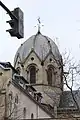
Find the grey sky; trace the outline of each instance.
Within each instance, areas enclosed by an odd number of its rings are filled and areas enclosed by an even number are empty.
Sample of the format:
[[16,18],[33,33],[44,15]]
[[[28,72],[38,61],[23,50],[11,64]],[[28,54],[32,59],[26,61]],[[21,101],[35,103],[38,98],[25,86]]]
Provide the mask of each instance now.
[[65,48],[68,50],[70,50],[72,54],[72,56],[74,56],[76,60],[79,60],[80,58],[79,54],[80,48],[79,49],[80,39],[80,30],[79,32],[80,26],[80,0],[2,0],[3,3],[11,10],[19,6],[23,11],[24,13],[24,28],[25,34],[24,39],[19,40],[16,38],[11,37],[6,31],[6,30],[11,27],[5,22],[10,19],[9,17],[4,10],[0,7],[0,61],[9,61],[12,63],[13,63],[14,57],[17,50],[21,43],[23,43],[26,39],[30,37],[31,35],[36,34],[37,30],[37,28],[33,27],[37,24],[37,20],[38,16],[40,16],[42,24],[44,24],[44,27],[42,27],[41,32],[43,34],[48,36],[54,40],[55,36],[56,37],[59,39],[56,41],[59,47],[61,53],[63,52]]

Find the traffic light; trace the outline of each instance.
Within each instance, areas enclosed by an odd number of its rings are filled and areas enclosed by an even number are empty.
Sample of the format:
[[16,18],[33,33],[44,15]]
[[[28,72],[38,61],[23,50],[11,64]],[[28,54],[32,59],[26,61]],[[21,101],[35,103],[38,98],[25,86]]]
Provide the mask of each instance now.
[[[9,17],[11,17],[11,20],[7,21],[7,23],[9,23],[11,27],[11,29],[7,30],[6,31],[10,33],[10,35],[18,38],[19,39],[24,37],[24,32],[23,19],[23,13],[20,8],[15,8],[13,12],[12,10],[11,13],[14,15]],[[15,16],[15,17],[14,18],[14,16]]]

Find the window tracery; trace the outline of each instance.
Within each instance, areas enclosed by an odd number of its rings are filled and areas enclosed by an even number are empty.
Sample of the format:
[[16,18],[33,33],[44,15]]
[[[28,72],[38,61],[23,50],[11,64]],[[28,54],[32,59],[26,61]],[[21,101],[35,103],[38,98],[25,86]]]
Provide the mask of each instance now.
[[35,66],[31,66],[30,69],[30,83],[36,83],[36,67]]
[[26,69],[26,75],[27,81],[31,84],[35,84],[38,79],[38,72],[39,70],[38,66],[34,63],[30,64],[29,64]]
[[54,67],[51,65],[49,67],[48,65],[47,73],[47,77],[48,85],[52,85],[54,83],[55,79]]

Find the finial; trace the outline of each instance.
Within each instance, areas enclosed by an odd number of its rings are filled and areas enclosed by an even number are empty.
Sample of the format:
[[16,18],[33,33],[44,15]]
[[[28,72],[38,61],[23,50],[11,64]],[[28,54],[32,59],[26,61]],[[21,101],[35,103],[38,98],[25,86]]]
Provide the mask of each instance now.
[[[37,21],[38,19],[38,25],[37,23],[38,29],[38,33],[40,33],[41,26],[45,26],[43,25],[41,25],[40,17],[38,17]],[[36,26],[35,25],[35,27],[36,27]]]
[[38,19],[38,33],[40,33],[40,29],[41,29],[40,25],[41,25],[40,17],[38,17],[37,21]]

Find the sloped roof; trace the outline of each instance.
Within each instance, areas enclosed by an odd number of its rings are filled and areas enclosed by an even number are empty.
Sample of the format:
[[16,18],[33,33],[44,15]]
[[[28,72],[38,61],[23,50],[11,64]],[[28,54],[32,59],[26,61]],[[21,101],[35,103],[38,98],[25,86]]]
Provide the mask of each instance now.
[[21,61],[25,61],[24,60],[28,55],[31,51],[31,49],[35,49],[34,50],[38,56],[39,56],[41,60],[45,60],[44,59],[49,52],[51,50],[56,59],[59,60],[61,59],[61,56],[57,46],[53,41],[54,40],[52,40],[48,37],[41,34],[42,33],[37,33],[37,34],[32,36],[21,45],[18,50],[15,56],[14,61],[14,66],[16,63],[16,61],[19,55]]
[[[72,96],[71,91],[64,91],[61,96],[59,107],[60,108],[77,108],[75,101],[74,101]],[[73,94],[77,103],[78,103],[79,108],[80,106],[80,91],[78,90],[74,91],[73,90]]]

